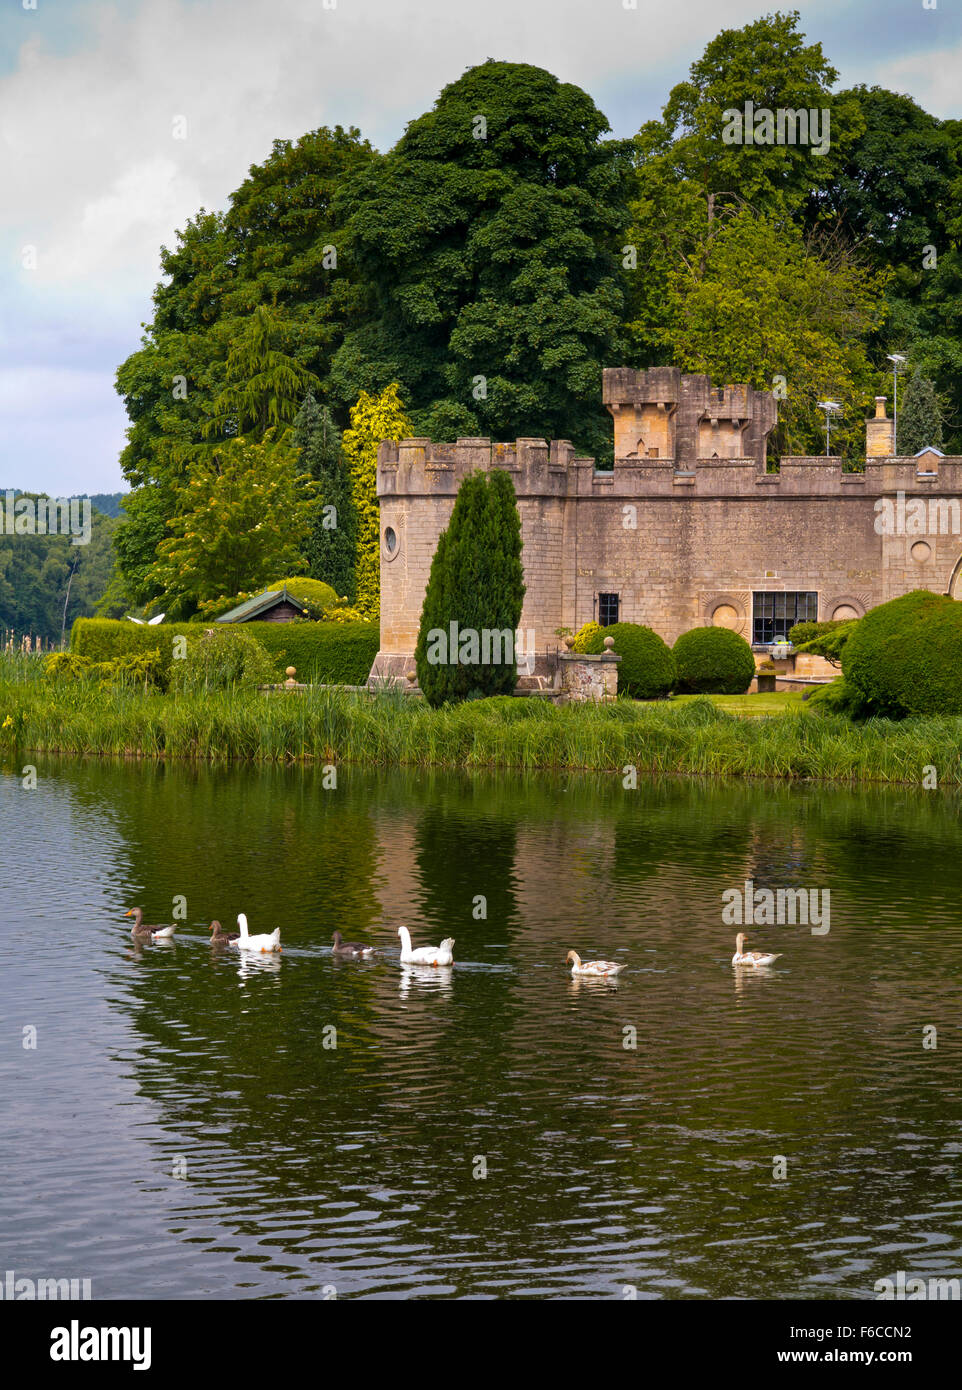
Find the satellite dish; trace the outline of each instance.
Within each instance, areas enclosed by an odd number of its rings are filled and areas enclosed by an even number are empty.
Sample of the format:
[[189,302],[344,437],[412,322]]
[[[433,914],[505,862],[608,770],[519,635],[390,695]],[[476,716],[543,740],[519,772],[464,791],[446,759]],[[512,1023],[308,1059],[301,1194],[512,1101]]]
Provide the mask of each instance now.
[[143,620],[128,614],[126,615],[128,620],[140,625],[144,625]]
[[148,625],[156,625],[160,623],[164,620],[165,614],[161,613],[162,614],[157,615],[149,620]]

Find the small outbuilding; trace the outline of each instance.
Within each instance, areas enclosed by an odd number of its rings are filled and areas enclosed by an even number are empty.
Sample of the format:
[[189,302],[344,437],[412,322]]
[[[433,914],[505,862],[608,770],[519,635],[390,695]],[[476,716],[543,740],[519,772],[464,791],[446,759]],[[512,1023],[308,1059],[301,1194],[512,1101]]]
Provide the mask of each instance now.
[[281,590],[268,590],[247,600],[243,603],[216,618],[217,623],[242,623],[250,621],[277,622],[282,623],[309,616],[307,608],[298,600],[289,594],[285,585]]

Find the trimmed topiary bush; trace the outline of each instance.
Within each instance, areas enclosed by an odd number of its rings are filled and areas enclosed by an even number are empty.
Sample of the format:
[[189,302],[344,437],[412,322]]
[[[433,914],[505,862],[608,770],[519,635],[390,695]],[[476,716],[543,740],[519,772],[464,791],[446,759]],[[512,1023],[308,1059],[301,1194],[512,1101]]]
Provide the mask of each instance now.
[[696,627],[680,635],[672,648],[677,670],[676,692],[702,694],[744,694],[755,675],[755,662],[750,645],[742,636],[726,627]]
[[[517,678],[515,635],[520,624],[525,589],[521,559],[521,527],[513,483],[506,470],[495,469],[489,473],[473,472],[461,482],[447,529],[440,535],[428,578],[415,651],[415,664],[420,688],[427,702],[434,707],[467,699],[513,693]],[[457,650],[449,649],[447,638],[455,622],[461,635]],[[489,634],[507,634],[494,645]]]
[[281,590],[286,586],[288,593],[306,606],[312,619],[322,619],[327,610],[341,603],[341,598],[329,583],[303,576],[294,577],[274,581],[266,587],[271,590]]
[[860,619],[836,620],[820,623],[801,623],[790,629],[789,638],[799,652],[821,656],[837,667],[841,664],[842,651]]
[[[267,651],[271,661],[270,681],[282,681],[288,664],[296,667],[298,680],[308,683],[363,685],[366,681],[379,646],[379,625],[371,622],[335,623],[297,621],[288,623],[250,622],[241,626],[243,630],[257,639]],[[166,623],[153,627],[118,620],[77,618],[71,632],[71,651],[96,662],[148,651],[159,652],[163,661],[165,684],[173,662],[173,640],[178,636],[196,639],[201,628],[195,623]]]
[[926,590],[917,590],[869,611],[857,624],[842,651],[842,666],[846,684],[865,702],[873,713],[895,718],[911,715],[962,715],[962,603]]
[[623,658],[618,667],[618,692],[635,699],[653,699],[668,696],[676,684],[676,664],[671,650],[659,635],[646,626],[624,622],[600,628],[587,639],[585,650],[589,653],[600,653],[605,650],[604,639],[609,636],[614,639],[614,652]]

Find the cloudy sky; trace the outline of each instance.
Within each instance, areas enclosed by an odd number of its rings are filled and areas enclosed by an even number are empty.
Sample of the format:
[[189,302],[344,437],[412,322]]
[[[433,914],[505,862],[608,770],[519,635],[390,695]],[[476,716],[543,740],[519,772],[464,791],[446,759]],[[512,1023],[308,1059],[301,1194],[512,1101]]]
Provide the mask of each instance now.
[[[659,112],[665,96],[720,28],[737,27],[780,5],[771,0],[611,0],[115,0],[1,0],[0,31],[0,485],[63,492],[114,491],[124,486],[117,462],[127,420],[112,384],[117,365],[137,346],[159,270],[158,250],[201,206],[221,209],[252,163],[264,160],[274,138],[295,138],[318,125],[355,124],[381,150],[390,147],[411,119],[430,107],[442,86],[485,57],[535,63],[588,90],[622,137]],[[862,0],[795,0],[808,39],[820,41],[844,84],[875,83],[908,93],[938,117],[962,116],[962,0]],[[186,139],[173,138],[177,118],[186,120]]]

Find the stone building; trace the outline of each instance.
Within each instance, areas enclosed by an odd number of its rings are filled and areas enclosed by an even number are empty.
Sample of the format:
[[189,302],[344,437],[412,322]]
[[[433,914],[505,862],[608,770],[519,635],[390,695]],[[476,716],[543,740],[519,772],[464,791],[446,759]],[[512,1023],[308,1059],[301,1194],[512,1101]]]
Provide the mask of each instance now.
[[713,389],[705,375],[684,375],[676,368],[612,369],[603,373],[603,400],[614,420],[614,468],[601,472],[591,458],[578,457],[569,441],[526,438],[504,445],[472,437],[441,445],[422,438],[381,442],[376,473],[381,525],[381,635],[372,677],[403,676],[411,669],[424,593],[438,536],[447,524],[460,483],[472,470],[506,469],[513,479],[521,515],[526,593],[521,627],[534,633],[537,670],[550,668],[561,628],[575,631],[589,621],[647,623],[671,645],[680,633],[698,625],[725,625],[744,635],[757,648],[765,648],[799,620],[856,617],[875,605],[919,587],[962,597],[962,461],[929,448],[916,457],[893,457],[893,423],[880,396],[868,425],[865,472],[845,472],[839,457],[783,457],[778,472],[766,472],[766,441],[778,418],[773,396],[743,385]]

